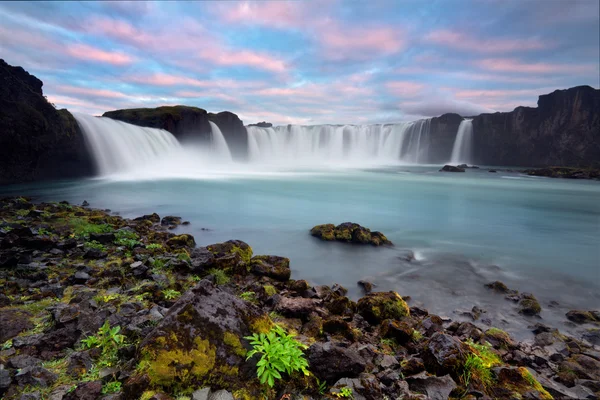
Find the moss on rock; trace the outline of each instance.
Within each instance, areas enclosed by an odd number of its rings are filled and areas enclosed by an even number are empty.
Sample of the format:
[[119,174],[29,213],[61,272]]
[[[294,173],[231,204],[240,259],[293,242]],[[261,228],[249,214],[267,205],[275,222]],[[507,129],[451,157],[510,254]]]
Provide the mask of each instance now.
[[398,293],[392,291],[388,292],[374,292],[368,294],[359,300],[357,305],[358,311],[370,324],[377,324],[386,319],[394,319],[398,320],[410,315],[410,311],[407,304]]
[[175,236],[167,240],[166,244],[170,247],[175,249],[185,247],[193,248],[196,244],[195,240],[193,236],[188,234],[184,234]]

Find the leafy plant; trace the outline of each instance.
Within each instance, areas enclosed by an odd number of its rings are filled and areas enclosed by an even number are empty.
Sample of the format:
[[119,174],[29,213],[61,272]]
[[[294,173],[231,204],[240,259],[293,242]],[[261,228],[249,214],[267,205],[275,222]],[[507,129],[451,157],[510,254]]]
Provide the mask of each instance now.
[[191,262],[191,260],[190,256],[186,253],[180,253],[178,254],[177,255],[177,259],[180,260],[184,261]]
[[69,225],[72,227],[74,236],[79,238],[88,239],[91,233],[97,233],[95,234],[103,233],[108,233],[113,231],[112,226],[105,224],[94,224],[87,221],[81,218],[73,218],[69,221]]
[[200,276],[196,275],[192,275],[191,277],[190,275],[190,280],[192,280],[194,282],[199,282],[202,278]]
[[151,263],[154,270],[160,271],[164,269],[165,265],[165,261],[161,259],[153,259],[155,260]]
[[318,391],[320,395],[324,395],[327,389],[327,383],[326,381],[322,381],[317,378],[316,378],[318,386]]
[[353,390],[349,387],[342,387],[338,393],[335,393],[335,396],[341,398],[353,398]]
[[216,278],[215,279],[217,285],[222,285],[226,284],[230,281],[230,277],[227,275],[225,271],[220,269],[214,268],[213,268],[208,271],[208,275],[212,275]]
[[155,243],[150,244],[146,245],[146,249],[151,250],[159,250],[163,249],[163,246],[161,244]]
[[116,364],[118,360],[117,352],[119,348],[125,344],[125,336],[119,333],[121,329],[121,326],[110,327],[108,320],[99,328],[97,335],[89,336],[81,341],[83,347],[87,349],[96,348],[101,348],[101,355],[99,360],[97,366],[101,368],[110,367]]
[[10,349],[13,345],[13,341],[11,338],[3,343],[1,348],[2,350],[6,350]]
[[179,291],[171,289],[165,289],[163,292],[164,297],[166,300],[170,300],[178,298],[181,294]]
[[501,359],[491,350],[491,346],[489,343],[483,344],[485,345],[474,343],[471,339],[465,343],[470,347],[472,353],[468,355],[465,361],[460,378],[464,386],[467,387],[473,378],[480,382],[483,386],[487,387],[491,385],[493,381],[491,370],[492,367],[502,364]]
[[270,387],[274,386],[275,379],[282,379],[281,373],[286,373],[289,375],[296,371],[301,371],[304,375],[308,375],[308,362],[304,357],[303,350],[308,347],[295,340],[292,335],[286,333],[282,327],[276,325],[266,334],[255,334],[246,338],[254,348],[246,354],[248,360],[256,354],[260,354],[261,358],[257,364],[257,374],[261,384],[267,383]]
[[257,302],[256,293],[252,291],[248,291],[246,292],[241,293],[239,297],[244,300],[251,302]]
[[102,244],[100,242],[93,240],[95,241],[89,241],[84,243],[84,247],[87,249],[95,249],[101,251],[106,251],[106,247]]
[[119,246],[123,246],[132,249],[137,245],[141,244],[139,241],[139,236],[135,232],[127,230],[122,229],[115,232],[115,239],[114,243]]
[[104,384],[102,388],[102,394],[111,394],[119,392],[121,389],[121,382],[115,381],[111,382],[109,382]]

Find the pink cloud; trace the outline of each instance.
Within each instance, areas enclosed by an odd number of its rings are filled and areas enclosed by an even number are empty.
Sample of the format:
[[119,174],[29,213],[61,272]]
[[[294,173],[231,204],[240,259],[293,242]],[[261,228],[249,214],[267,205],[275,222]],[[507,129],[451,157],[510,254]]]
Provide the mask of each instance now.
[[395,81],[386,83],[387,89],[392,93],[398,96],[407,97],[413,97],[421,94],[425,86],[422,84],[417,83],[408,81]]
[[86,45],[80,44],[67,46],[65,53],[75,58],[82,59],[80,60],[94,61],[106,63],[113,65],[122,65],[131,64],[134,60],[134,58],[123,53],[117,52],[106,51]]
[[403,49],[406,44],[402,34],[398,29],[386,27],[358,28],[340,25],[334,21],[321,21],[317,26],[315,38],[324,49],[324,56],[330,59],[362,59],[370,57],[373,53],[382,54],[390,54],[395,53]]
[[124,78],[125,81],[129,80],[137,83],[153,85],[158,86],[171,86],[182,85],[198,87],[207,87],[211,86],[210,82],[206,81],[199,80],[192,78],[168,74],[160,73],[156,73],[156,74],[144,76],[142,75],[138,75]]
[[[234,3],[219,3],[218,13],[223,21],[231,23],[248,23],[280,28],[288,28],[297,26],[305,21],[303,11],[298,2],[278,1],[251,2],[245,1],[244,2]],[[231,4],[235,7],[229,7]]]
[[456,49],[485,53],[500,53],[537,50],[548,48],[553,46],[554,44],[550,42],[545,42],[535,38],[506,39],[502,38],[484,39],[476,37],[459,32],[448,30],[439,30],[428,33],[425,37],[426,41],[449,47]]
[[57,86],[53,86],[53,89],[57,91],[62,93],[73,94],[78,94],[96,97],[113,98],[124,98],[128,96],[124,94],[119,92],[109,90],[78,87],[62,85]]
[[248,50],[241,50],[237,51],[218,47],[209,46],[209,47],[199,52],[200,57],[217,65],[226,66],[248,66],[277,73],[282,73],[288,70],[284,61],[275,57],[269,55]]
[[536,63],[525,63],[515,59],[509,59],[495,58],[493,59],[485,59],[477,62],[476,64],[482,68],[491,71],[509,72],[530,73],[539,73],[543,74],[552,73],[592,73],[598,70],[598,66],[590,65],[578,65],[562,64],[544,63],[540,62]]

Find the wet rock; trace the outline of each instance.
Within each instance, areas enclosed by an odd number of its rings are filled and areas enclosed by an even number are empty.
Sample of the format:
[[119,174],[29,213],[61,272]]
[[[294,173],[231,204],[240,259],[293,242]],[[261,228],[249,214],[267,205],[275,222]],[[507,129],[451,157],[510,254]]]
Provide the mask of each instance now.
[[591,328],[585,331],[582,335],[583,338],[592,344],[596,345],[600,345],[600,329],[596,328]]
[[162,218],[161,223],[162,226],[176,226],[180,225],[182,221],[181,217],[175,216],[166,216]]
[[346,222],[336,226],[329,224],[317,225],[311,229],[310,234],[313,236],[326,241],[331,241],[335,240],[345,242],[360,244],[370,244],[375,246],[388,245],[393,245],[381,232],[375,231],[371,232],[370,229],[363,227],[357,223]]
[[49,387],[58,379],[58,375],[40,366],[35,366],[31,367],[27,367],[19,371],[15,376],[15,382],[21,387],[30,385],[32,386]]
[[362,290],[364,294],[367,294],[372,292],[374,285],[370,282],[363,280],[361,280],[357,282],[358,285]]
[[414,330],[412,325],[405,321],[399,321],[390,319],[382,321],[380,329],[380,333],[382,337],[387,338],[394,339],[398,344],[403,345],[408,342],[412,340]]
[[175,379],[188,386],[211,382],[238,387],[240,383],[253,378],[256,372],[253,362],[245,362],[245,355],[250,346],[244,338],[254,332],[267,332],[272,325],[271,321],[253,305],[218,287],[213,286],[208,280],[202,280],[193,288],[180,297],[152,332],[142,340],[138,350],[138,360],[145,359],[145,371],[153,385],[169,385]]
[[260,255],[252,257],[249,263],[251,272],[256,275],[261,276],[266,276],[281,281],[288,281],[292,273],[289,266],[290,261],[289,258],[276,256]]
[[7,364],[9,368],[19,369],[23,369],[28,367],[32,367],[40,365],[42,361],[38,358],[26,355],[17,355],[11,358],[10,358]]
[[411,314],[407,304],[398,293],[390,291],[392,292],[378,292],[370,293],[360,299],[357,304],[358,313],[371,324],[377,324],[386,319],[401,319]]
[[503,282],[499,281],[495,281],[484,285],[486,288],[491,289],[499,293],[509,293],[510,291],[506,285]]
[[185,248],[185,247],[189,248],[193,248],[196,244],[195,240],[193,236],[189,234],[181,234],[183,235],[174,236],[167,240],[166,245],[173,249]]
[[567,319],[578,324],[589,323],[600,323],[600,312],[596,311],[572,310],[566,313]]
[[348,390],[348,388],[351,392],[350,398],[357,400],[366,400],[366,397],[360,393],[365,389],[360,379],[354,378],[356,379],[342,378],[336,382],[332,387],[329,392],[336,398],[341,398],[342,389]]
[[83,206],[81,207],[88,207],[90,205],[88,201],[84,200],[81,205]]
[[519,313],[529,316],[538,316],[541,311],[541,307],[539,303],[533,294],[523,293],[519,302]]
[[366,362],[355,349],[343,347],[342,345],[333,342],[321,343],[319,342],[312,345],[306,352],[310,367],[310,371],[321,380],[324,380],[331,384],[344,377],[348,378],[352,378],[356,377],[366,369]]
[[315,312],[317,307],[317,301],[310,299],[298,297],[292,298],[282,297],[280,301],[275,308],[277,312],[288,316],[299,317],[305,317]]
[[318,238],[322,240],[331,241],[336,240],[335,231],[335,225],[331,224],[325,224],[321,225],[318,225],[312,228],[310,232],[311,235]]
[[140,217],[134,218],[134,221],[149,221],[152,223],[157,223],[161,222],[160,216],[156,213],[151,213],[153,214],[144,215]]
[[423,354],[423,359],[427,370],[438,375],[444,375],[450,373],[455,373],[464,363],[470,351],[467,345],[466,345],[456,338],[447,334],[436,332],[431,338]]
[[302,293],[308,290],[310,286],[306,280],[296,280],[294,281],[290,281],[288,285],[289,289],[297,293]]
[[91,233],[90,236],[90,241],[96,241],[102,244],[111,244],[115,241],[115,237],[114,233]]
[[[214,263],[216,268],[225,269],[235,268],[242,263],[249,263],[253,254],[252,248],[246,243],[240,240],[230,240],[226,242],[214,244],[207,246],[208,250],[213,253],[215,259]],[[240,273],[244,272],[247,268],[242,264],[244,267],[239,270]]]
[[102,391],[102,383],[99,381],[94,381],[90,382],[80,383],[75,390],[65,395],[64,400],[95,400],[101,397]]
[[490,328],[485,331],[485,340],[489,342],[493,347],[498,348],[503,348],[507,349],[515,347],[515,342],[511,339],[510,335],[506,332],[497,328]]
[[377,364],[379,366],[384,369],[392,367],[399,365],[399,363],[396,358],[390,355],[385,354]]
[[444,400],[448,399],[450,394],[457,386],[453,379],[448,374],[441,377],[428,375],[425,371],[421,373],[407,378],[406,379],[412,392],[413,391],[426,394],[428,399],[435,400]]
[[29,313],[21,310],[9,309],[0,309],[0,325],[3,329],[0,329],[0,344],[16,336],[22,332],[33,328],[34,326],[30,319],[33,316]]
[[466,169],[455,166],[449,165],[445,165],[438,171],[441,172],[465,172],[465,170]]

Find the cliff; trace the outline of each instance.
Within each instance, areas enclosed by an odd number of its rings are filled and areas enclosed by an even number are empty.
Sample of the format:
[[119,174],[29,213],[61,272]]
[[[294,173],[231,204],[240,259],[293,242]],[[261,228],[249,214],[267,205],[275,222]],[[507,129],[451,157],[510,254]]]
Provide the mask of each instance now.
[[474,141],[473,143],[475,163],[491,165],[518,166],[547,166],[551,165],[572,166],[600,165],[600,90],[587,86],[579,86],[568,89],[556,91],[539,97],[538,108],[518,107],[512,112],[484,114],[474,117],[473,122]]
[[43,82],[22,68],[8,65],[4,60],[0,61],[0,184],[6,184],[30,181],[88,176],[93,173],[93,162],[85,146],[83,136],[73,116],[66,110],[57,110],[44,98],[42,90]]
[[196,139],[209,140],[211,130],[209,121],[215,123],[222,132],[234,157],[238,159],[244,159],[247,154],[247,135],[243,123],[236,114],[227,111],[214,114],[200,108],[178,105],[153,108],[125,109],[105,112],[103,116],[140,126],[158,128],[169,131],[180,140],[191,140]]

